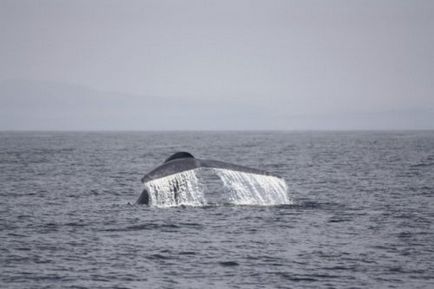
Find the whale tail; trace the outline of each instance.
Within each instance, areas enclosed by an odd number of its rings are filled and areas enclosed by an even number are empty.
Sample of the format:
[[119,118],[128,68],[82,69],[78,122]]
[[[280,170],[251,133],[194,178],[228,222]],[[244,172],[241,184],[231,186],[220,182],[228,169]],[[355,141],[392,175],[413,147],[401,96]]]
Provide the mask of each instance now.
[[198,159],[188,152],[177,152],[168,158],[159,166],[147,174],[142,178],[145,188],[136,203],[143,204],[157,203],[163,205],[176,205],[186,203],[196,205],[200,205],[206,203],[205,197],[201,191],[201,185],[196,174],[200,168],[208,169],[216,174],[222,181],[224,186],[229,188],[229,190],[241,191],[232,193],[244,199],[255,199],[260,203],[272,204],[276,198],[269,199],[257,190],[268,192],[276,191],[282,203],[285,203],[287,199],[286,192],[286,185],[283,179],[266,171],[215,160],[202,159]]
[[253,174],[264,175],[271,176],[272,174],[266,171],[247,167],[225,162],[215,160],[201,159],[197,159],[191,154],[187,152],[177,152],[165,160],[163,164],[159,166],[147,174],[142,178],[142,182],[145,183],[157,179],[165,177],[182,172],[199,168],[223,169],[242,172]]

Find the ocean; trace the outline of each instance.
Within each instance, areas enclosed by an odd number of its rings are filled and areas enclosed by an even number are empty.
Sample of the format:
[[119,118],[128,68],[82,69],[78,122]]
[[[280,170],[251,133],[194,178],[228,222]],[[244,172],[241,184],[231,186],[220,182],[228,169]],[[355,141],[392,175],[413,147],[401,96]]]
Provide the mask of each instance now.
[[[0,132],[0,288],[317,288],[434,288],[434,131],[361,131],[331,132]],[[134,204],[143,189],[142,177],[176,151],[188,151],[197,157],[224,161],[265,170],[282,177],[286,182],[289,202],[275,205],[221,204],[195,206],[151,207]]]

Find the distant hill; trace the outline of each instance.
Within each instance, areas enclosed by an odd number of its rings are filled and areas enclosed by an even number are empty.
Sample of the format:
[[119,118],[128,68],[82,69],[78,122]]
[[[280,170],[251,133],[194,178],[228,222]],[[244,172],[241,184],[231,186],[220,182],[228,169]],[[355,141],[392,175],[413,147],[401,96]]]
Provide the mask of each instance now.
[[231,100],[205,97],[201,99],[192,99],[184,97],[154,97],[101,91],[84,86],[64,83],[21,80],[0,81],[0,130],[245,130],[345,130],[360,129],[364,130],[381,129],[434,129],[434,108],[396,110],[369,112],[347,112],[322,114],[294,114],[286,104],[279,105],[267,99],[255,99],[249,100],[235,99]]

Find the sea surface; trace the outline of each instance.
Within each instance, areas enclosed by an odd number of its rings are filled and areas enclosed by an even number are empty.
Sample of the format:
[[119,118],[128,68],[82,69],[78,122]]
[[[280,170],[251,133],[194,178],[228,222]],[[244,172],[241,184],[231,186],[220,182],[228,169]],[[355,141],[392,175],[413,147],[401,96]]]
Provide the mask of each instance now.
[[[0,132],[0,288],[345,288],[434,288],[434,131],[388,131],[382,132],[27,132]],[[292,204],[274,206],[218,205],[213,206],[160,208],[134,205],[144,186],[140,181],[143,175],[176,151],[188,151],[198,157],[226,161],[268,171],[285,178]]]

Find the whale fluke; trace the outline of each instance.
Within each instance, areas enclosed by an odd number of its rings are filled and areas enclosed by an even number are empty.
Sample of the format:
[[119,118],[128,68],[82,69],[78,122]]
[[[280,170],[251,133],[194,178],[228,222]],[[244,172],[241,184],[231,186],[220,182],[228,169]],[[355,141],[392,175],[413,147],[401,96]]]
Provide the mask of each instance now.
[[[168,177],[172,175],[177,175],[200,168],[207,168],[219,170],[226,170],[241,173],[266,176],[272,176],[277,177],[266,171],[225,162],[215,160],[203,159],[198,159],[188,152],[177,152],[165,160],[164,163],[154,169],[142,177],[142,182],[146,184],[152,182]],[[151,199],[148,190],[145,189],[140,196],[136,203],[139,204],[149,204]],[[173,193],[175,202],[177,202],[180,188],[179,180],[176,180],[175,183],[170,185],[170,189]]]
[[262,175],[272,175],[268,172],[263,170],[251,168],[230,163],[215,160],[201,159],[197,159],[191,154],[187,152],[177,152],[165,160],[163,164],[159,166],[147,174],[142,178],[142,182],[145,183],[156,179],[165,177],[174,174],[202,167],[205,168],[226,169],[230,170]]

